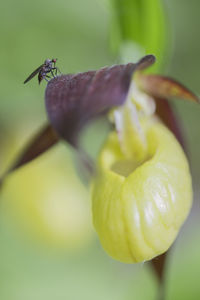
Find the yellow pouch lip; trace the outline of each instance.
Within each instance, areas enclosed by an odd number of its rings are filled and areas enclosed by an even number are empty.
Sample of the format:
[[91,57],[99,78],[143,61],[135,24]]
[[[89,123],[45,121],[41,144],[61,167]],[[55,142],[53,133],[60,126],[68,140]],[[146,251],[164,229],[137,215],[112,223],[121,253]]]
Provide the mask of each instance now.
[[[192,192],[190,173],[188,164],[184,153],[179,144],[170,131],[160,122],[147,122],[145,125],[148,142],[148,152],[149,158],[143,162],[139,162],[138,166],[126,176],[119,174],[112,169],[113,164],[121,159],[124,159],[124,155],[120,150],[116,133],[111,133],[103,149],[100,154],[99,163],[99,172],[96,179],[96,186],[101,180],[100,187],[100,193],[106,193],[106,189],[111,198],[110,204],[107,198],[107,207],[113,206],[113,211],[108,213],[110,219],[108,222],[108,228],[106,229],[107,225],[102,223],[100,211],[104,212],[103,195],[98,194],[99,199],[93,203],[94,220],[94,224],[100,236],[101,241],[104,248],[111,256],[123,262],[132,263],[148,260],[166,251],[171,245],[176,237],[181,226],[188,214],[191,206]],[[148,221],[143,213],[148,205],[156,209],[153,199],[148,204],[148,199],[147,194],[144,198],[146,203],[142,205],[143,195],[141,193],[143,183],[148,185],[149,177],[159,181],[159,175],[162,185],[166,180],[176,190],[170,178],[173,174],[179,173],[180,169],[183,171],[183,180],[182,184],[186,186],[186,196],[181,203],[181,194],[180,180],[178,180],[177,197],[174,204],[167,201],[166,211],[170,213],[155,212],[156,222],[153,226],[148,226]],[[136,214],[137,209],[141,212],[140,217],[145,220],[142,231],[137,228],[135,219],[133,222],[133,214],[129,213],[132,211]],[[117,220],[123,223],[124,229],[124,233],[120,232],[116,234],[113,227],[118,226]],[[95,207],[98,201],[102,201],[99,207],[99,212]],[[158,174],[156,178],[152,172],[153,167]],[[145,189],[145,193],[149,192],[151,184]],[[130,197],[135,197],[137,201],[131,202]],[[153,235],[159,235],[158,242]],[[157,182],[152,181],[156,190]],[[135,181],[137,185],[137,188],[133,185]],[[112,232],[107,233],[106,230],[110,231],[110,227]],[[105,183],[107,186],[104,192]],[[92,192],[95,193],[95,186]],[[142,185],[138,188],[138,183]],[[112,223],[112,218],[114,218],[114,223]],[[118,240],[122,239],[121,244]],[[98,213],[98,221],[96,219]],[[162,229],[156,228],[160,226]],[[150,242],[147,238],[150,237]],[[151,239],[155,240],[153,243]]]

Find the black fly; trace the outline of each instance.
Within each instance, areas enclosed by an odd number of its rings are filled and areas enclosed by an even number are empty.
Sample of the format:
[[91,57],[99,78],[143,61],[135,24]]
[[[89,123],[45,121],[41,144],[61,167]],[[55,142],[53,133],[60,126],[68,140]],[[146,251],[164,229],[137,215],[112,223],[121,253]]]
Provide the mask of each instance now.
[[38,78],[39,84],[44,78],[48,83],[48,79],[46,78],[52,78],[48,75],[46,74],[50,73],[54,78],[57,74],[57,72],[61,73],[59,69],[55,66],[57,59],[46,59],[44,63],[37,68],[36,70],[32,72],[24,82],[24,84],[28,82],[30,80],[35,76],[38,74]]

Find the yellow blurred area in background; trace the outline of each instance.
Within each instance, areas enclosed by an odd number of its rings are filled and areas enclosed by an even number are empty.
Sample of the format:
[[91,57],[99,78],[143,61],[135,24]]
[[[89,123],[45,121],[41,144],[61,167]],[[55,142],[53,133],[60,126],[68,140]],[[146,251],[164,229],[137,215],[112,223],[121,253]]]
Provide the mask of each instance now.
[[[46,153],[8,176],[3,187],[3,207],[6,213],[19,228],[18,229],[36,241],[48,246],[68,249],[80,248],[88,243],[92,236],[92,227],[89,196],[89,190],[79,179],[73,164],[73,155],[68,148],[66,144],[60,142],[53,147]],[[7,143],[4,153],[7,151],[9,157],[13,157],[16,152],[14,143]],[[20,141],[20,130],[16,140]]]

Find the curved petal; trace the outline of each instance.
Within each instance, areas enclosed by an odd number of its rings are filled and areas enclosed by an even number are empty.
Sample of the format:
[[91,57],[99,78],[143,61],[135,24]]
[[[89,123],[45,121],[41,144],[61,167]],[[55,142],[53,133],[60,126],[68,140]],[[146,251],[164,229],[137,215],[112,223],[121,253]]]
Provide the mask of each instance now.
[[142,90],[148,94],[154,97],[161,98],[169,99],[174,98],[174,97],[183,99],[194,102],[200,103],[200,99],[191,91],[186,87],[179,82],[171,78],[165,76],[157,75],[149,74],[151,75],[145,74],[140,74],[142,73],[138,74],[138,82]]
[[156,57],[149,55],[143,58],[136,64],[131,63],[124,65],[117,65],[110,67],[106,67],[96,71],[90,71],[73,75],[62,75],[53,79],[48,83],[45,96],[47,113],[51,124],[62,138],[63,138],[74,146],[78,146],[78,135],[84,125],[96,117],[107,112],[111,107],[122,105],[126,98],[134,71],[139,69],[143,69],[154,63]]

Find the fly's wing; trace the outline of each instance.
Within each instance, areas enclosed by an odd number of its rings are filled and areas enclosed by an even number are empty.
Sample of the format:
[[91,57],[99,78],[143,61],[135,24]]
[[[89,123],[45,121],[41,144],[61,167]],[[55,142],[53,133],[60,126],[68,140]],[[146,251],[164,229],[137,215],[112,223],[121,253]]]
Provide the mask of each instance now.
[[43,79],[43,77],[41,73],[39,72],[38,77],[38,79],[39,85]]
[[24,84],[28,82],[30,80],[38,73],[39,73],[39,72],[44,65],[45,64],[43,64],[39,66],[36,70],[32,72],[24,82]]

